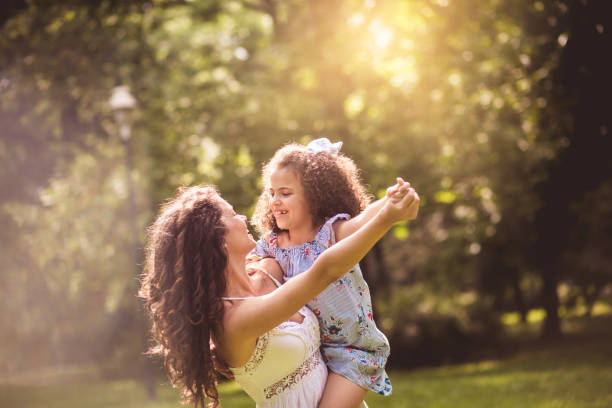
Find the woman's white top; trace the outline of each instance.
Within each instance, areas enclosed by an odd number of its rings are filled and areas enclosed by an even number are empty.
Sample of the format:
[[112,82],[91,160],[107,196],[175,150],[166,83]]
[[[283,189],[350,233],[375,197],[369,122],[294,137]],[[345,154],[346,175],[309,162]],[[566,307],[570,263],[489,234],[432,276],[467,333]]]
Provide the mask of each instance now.
[[[302,307],[299,312],[304,318],[302,323],[287,321],[282,323],[258,338],[255,348],[250,358],[243,366],[230,369],[235,376],[235,380],[256,403],[257,408],[316,408],[321,398],[327,379],[328,371],[319,349],[320,345],[320,338],[318,321],[315,315],[306,307]],[[241,300],[245,298],[224,298],[228,300]],[[271,275],[277,286],[281,285]]]

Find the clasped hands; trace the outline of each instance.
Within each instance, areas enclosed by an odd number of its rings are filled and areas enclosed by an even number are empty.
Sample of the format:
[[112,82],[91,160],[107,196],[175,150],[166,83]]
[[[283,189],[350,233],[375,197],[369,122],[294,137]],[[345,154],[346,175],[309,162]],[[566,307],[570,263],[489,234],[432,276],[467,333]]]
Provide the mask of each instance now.
[[406,182],[399,176],[395,185],[389,187],[386,192],[387,201],[385,210],[394,221],[411,220],[416,219],[418,214],[420,199],[419,195],[409,182]]

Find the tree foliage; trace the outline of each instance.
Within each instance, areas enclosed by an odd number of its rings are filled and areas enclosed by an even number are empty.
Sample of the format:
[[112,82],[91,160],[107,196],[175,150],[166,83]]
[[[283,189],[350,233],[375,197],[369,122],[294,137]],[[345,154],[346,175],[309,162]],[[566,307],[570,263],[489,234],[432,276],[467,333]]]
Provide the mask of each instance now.
[[[425,344],[429,339],[453,336],[466,342],[479,341],[498,329],[498,312],[543,307],[548,311],[545,334],[559,333],[558,311],[563,302],[591,306],[612,280],[609,264],[610,200],[609,122],[610,66],[599,59],[611,42],[603,1],[471,1],[425,0],[384,2],[347,0],[308,1],[246,0],[66,1],[10,1],[0,15],[0,120],[3,126],[0,147],[2,196],[0,202],[1,281],[9,294],[2,299],[2,330],[17,335],[1,344],[0,360],[7,371],[34,365],[86,361],[139,346],[138,307],[135,301],[136,272],[131,260],[130,223],[135,221],[142,234],[159,204],[182,184],[214,183],[237,209],[249,215],[260,189],[260,165],[287,141],[306,142],[319,136],[344,141],[343,150],[358,163],[371,193],[378,194],[399,175],[413,182],[424,200],[418,223],[399,224],[364,263],[378,302],[381,325],[397,345]],[[138,218],[131,221],[126,207],[125,154],[107,103],[112,87],[128,84],[139,101],[132,139]],[[50,344],[40,356],[28,352],[39,344]],[[559,284],[570,288],[562,299],[557,296]]]

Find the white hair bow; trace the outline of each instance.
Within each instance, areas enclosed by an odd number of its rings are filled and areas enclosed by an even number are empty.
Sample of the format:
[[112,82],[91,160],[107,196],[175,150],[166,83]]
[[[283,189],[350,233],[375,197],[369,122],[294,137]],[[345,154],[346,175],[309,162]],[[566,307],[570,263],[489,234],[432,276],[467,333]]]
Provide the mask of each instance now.
[[325,138],[320,138],[312,141],[306,146],[307,150],[308,150],[314,153],[324,152],[332,154],[338,154],[342,146],[342,142],[331,143],[329,139]]

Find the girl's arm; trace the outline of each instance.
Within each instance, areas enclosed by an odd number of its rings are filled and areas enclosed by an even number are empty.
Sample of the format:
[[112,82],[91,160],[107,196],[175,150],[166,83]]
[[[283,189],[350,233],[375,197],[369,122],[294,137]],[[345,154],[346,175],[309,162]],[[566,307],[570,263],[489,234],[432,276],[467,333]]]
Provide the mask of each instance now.
[[403,220],[416,218],[420,200],[417,193],[412,191],[400,199],[388,199],[379,212],[354,233],[335,245],[324,251],[307,271],[293,278],[272,293],[242,301],[235,309],[224,325],[225,333],[238,341],[248,341],[258,337],[285,321],[329,285],[343,275],[355,265],[389,229],[396,222]]
[[401,178],[397,177],[397,184],[396,184],[387,188],[386,196],[370,204],[359,214],[353,218],[347,221],[336,221],[333,225],[334,233],[336,242],[342,240],[356,231],[368,221],[374,217],[383,207],[386,201],[395,194],[405,194],[410,187],[410,183],[406,182]]

